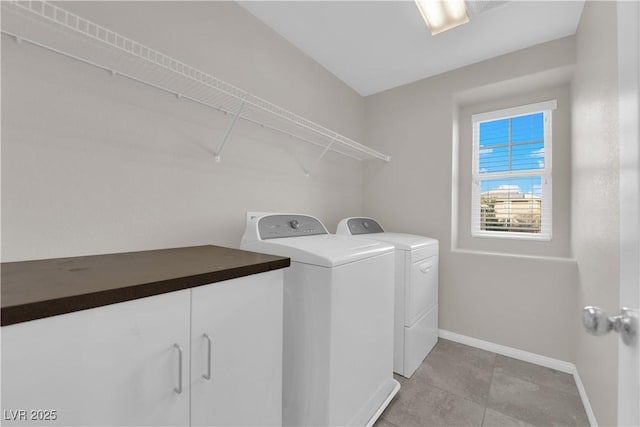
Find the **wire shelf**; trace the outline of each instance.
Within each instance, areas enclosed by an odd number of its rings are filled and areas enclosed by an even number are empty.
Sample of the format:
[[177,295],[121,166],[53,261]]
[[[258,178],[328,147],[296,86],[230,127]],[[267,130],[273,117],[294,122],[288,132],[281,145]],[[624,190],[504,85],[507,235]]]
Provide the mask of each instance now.
[[[13,1],[2,1],[2,33],[13,37],[19,42],[26,42],[138,82],[192,101],[294,138],[323,148],[322,157],[328,150],[360,160],[379,159],[388,162],[390,157],[226,82],[187,64],[45,1]],[[231,126],[217,152],[218,157],[231,131]]]

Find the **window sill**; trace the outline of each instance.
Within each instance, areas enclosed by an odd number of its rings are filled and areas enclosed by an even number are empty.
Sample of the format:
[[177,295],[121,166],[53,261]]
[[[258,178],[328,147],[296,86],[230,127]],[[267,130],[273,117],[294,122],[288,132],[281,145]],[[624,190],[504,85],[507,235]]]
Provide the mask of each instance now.
[[464,249],[458,249],[456,248],[451,250],[451,254],[473,255],[490,256],[494,256],[508,258],[527,259],[541,261],[565,263],[577,263],[576,259],[572,257],[552,256],[531,255],[500,252],[484,251]]
[[550,235],[546,234],[534,234],[530,233],[510,232],[497,232],[485,231],[483,232],[478,232],[472,233],[472,238],[481,238],[504,239],[512,240],[535,241],[543,241],[547,242],[552,240]]

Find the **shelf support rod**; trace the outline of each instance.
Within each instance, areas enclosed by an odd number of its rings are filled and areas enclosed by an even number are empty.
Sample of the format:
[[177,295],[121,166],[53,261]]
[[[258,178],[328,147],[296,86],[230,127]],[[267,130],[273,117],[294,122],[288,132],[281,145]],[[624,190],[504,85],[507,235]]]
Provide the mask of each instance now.
[[320,155],[316,160],[313,165],[313,167],[309,170],[311,171],[305,171],[305,176],[308,177],[310,176],[310,172],[315,172],[320,162],[326,154],[328,152],[335,141],[335,139],[331,139],[330,143],[325,147]]
[[238,118],[239,118],[241,113],[245,106],[246,102],[243,101],[238,110],[234,115],[233,119],[230,125],[227,130],[222,142],[219,147],[215,155],[215,161],[220,163],[221,159],[221,154],[225,146],[230,135],[234,128]]

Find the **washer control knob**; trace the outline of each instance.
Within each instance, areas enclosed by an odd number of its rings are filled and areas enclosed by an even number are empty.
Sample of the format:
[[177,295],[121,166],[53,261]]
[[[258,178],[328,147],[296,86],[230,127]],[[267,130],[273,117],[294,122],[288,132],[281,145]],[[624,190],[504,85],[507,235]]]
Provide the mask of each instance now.
[[294,219],[289,222],[289,225],[294,229],[298,229],[300,226],[299,221],[298,221]]

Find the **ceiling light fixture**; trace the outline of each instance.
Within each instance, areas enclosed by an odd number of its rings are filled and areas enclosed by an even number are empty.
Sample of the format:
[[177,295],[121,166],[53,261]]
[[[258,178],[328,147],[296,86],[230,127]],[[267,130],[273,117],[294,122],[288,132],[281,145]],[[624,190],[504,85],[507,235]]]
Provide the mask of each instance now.
[[464,0],[415,0],[417,6],[423,18],[431,30],[432,36],[460,25],[468,22],[469,20]]

